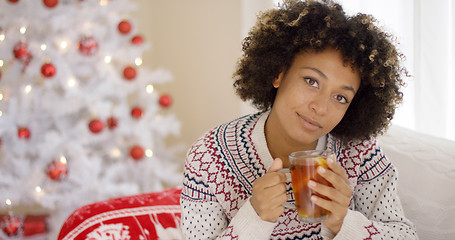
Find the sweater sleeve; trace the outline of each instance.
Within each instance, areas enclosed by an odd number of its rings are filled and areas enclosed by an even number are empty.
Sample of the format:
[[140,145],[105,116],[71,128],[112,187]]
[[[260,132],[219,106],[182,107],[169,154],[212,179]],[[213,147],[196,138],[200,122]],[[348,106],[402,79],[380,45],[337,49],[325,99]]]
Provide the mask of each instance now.
[[[235,205],[239,204],[238,211],[227,213],[213,192],[213,182],[209,184],[209,178],[213,180],[214,175],[209,173],[205,168],[210,168],[210,164],[213,163],[212,156],[213,152],[209,150],[204,142],[201,140],[194,144],[187,155],[184,172],[184,179],[182,193],[180,201],[182,211],[181,220],[181,226],[184,238],[187,239],[269,239],[272,232],[276,224],[264,221],[258,216],[249,201],[249,197],[243,200],[237,199]],[[222,184],[223,179],[217,179],[215,182]]]
[[264,221],[257,215],[248,200],[239,210],[235,216],[229,222],[221,207],[217,202],[195,201],[182,196],[181,200],[182,212],[182,230],[184,239],[237,239],[242,240],[269,239],[272,232],[276,224]]
[[360,166],[360,173],[357,184],[354,191],[353,202],[353,210],[348,210],[339,233],[333,238],[334,240],[371,239],[418,239],[414,226],[405,216],[397,192],[397,184],[398,174],[394,167],[382,153],[374,141],[369,147],[370,153],[366,153],[366,156]]

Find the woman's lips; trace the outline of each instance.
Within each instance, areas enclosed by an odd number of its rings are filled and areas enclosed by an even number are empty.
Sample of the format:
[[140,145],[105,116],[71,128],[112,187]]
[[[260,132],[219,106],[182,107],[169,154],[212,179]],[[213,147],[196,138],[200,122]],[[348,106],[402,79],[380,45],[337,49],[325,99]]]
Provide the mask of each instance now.
[[300,120],[301,125],[305,128],[311,131],[315,131],[323,127],[316,121],[309,118],[303,116],[297,113],[298,116]]

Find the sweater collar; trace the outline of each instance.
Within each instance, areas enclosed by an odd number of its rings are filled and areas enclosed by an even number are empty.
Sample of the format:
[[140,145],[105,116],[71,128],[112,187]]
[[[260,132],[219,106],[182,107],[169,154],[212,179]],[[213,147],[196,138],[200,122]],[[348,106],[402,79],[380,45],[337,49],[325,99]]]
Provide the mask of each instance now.
[[[268,148],[265,136],[265,124],[268,117],[271,111],[267,111],[260,115],[252,132],[252,140],[255,147],[258,155],[261,160],[263,165],[264,165],[265,169],[269,169],[273,162],[273,157],[272,157]],[[330,134],[327,134],[318,139],[318,141],[316,149],[326,150],[325,149],[330,150],[336,154],[338,159],[339,154],[338,142],[335,137]]]

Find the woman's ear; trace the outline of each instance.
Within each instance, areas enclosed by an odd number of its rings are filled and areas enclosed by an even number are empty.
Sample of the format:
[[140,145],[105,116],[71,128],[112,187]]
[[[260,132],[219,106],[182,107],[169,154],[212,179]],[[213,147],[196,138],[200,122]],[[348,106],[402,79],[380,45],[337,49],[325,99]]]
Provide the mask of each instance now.
[[284,75],[284,74],[285,73],[281,72],[278,77],[274,79],[273,84],[274,88],[278,88],[280,86],[282,79]]

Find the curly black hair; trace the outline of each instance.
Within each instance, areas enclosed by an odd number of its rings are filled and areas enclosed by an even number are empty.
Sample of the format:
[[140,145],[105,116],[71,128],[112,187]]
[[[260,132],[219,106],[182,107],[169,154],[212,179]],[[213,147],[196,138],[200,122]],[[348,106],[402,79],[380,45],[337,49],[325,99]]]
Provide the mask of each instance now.
[[377,26],[377,20],[372,16],[360,13],[350,17],[343,11],[342,6],[332,1],[320,1],[310,0],[306,1],[290,0],[285,0],[281,6],[261,13],[256,24],[251,30],[243,43],[243,55],[234,74],[234,88],[243,101],[249,100],[261,111],[266,111],[272,107],[277,92],[272,83],[280,73],[289,69],[296,54],[303,51],[313,51],[318,52],[330,47],[340,51],[343,57],[343,61],[359,71],[361,80],[361,85],[342,120],[330,133],[346,142],[352,140],[364,140],[382,133],[387,129],[394,115],[395,110],[402,100],[402,93],[400,89],[404,85],[403,76],[408,74],[406,69],[400,65],[405,56],[398,51],[394,44],[394,37]]

